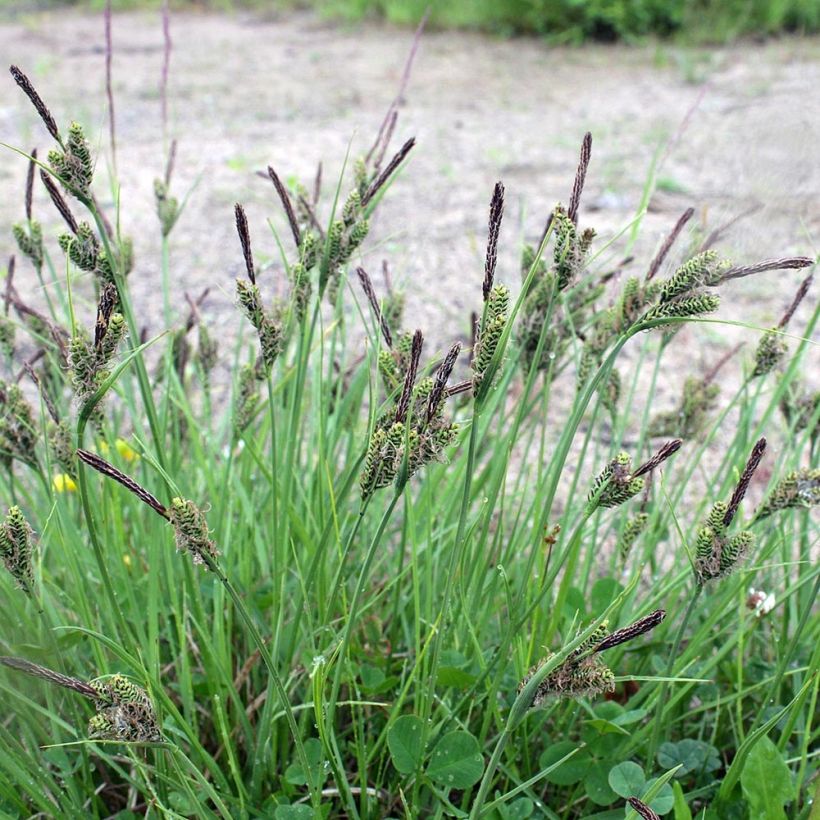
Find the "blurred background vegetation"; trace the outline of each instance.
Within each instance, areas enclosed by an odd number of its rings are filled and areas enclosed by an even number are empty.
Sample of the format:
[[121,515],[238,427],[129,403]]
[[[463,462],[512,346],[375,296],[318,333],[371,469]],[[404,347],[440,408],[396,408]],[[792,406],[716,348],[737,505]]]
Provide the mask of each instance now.
[[[262,12],[280,12],[298,8],[310,8],[329,18],[353,22],[365,19],[384,19],[399,25],[417,25],[428,5],[432,6],[430,25],[434,27],[474,29],[502,36],[525,34],[539,35],[560,43],[579,43],[589,40],[630,42],[649,36],[672,37],[690,43],[726,42],[742,37],[765,37],[785,33],[812,33],[820,31],[820,0],[437,0],[307,0],[177,0],[171,4],[173,9],[194,8],[219,11],[254,10]],[[71,6],[79,9],[100,10],[105,0],[0,0],[0,10],[11,12],[42,10]],[[114,10],[158,7],[162,0],[113,0]]]

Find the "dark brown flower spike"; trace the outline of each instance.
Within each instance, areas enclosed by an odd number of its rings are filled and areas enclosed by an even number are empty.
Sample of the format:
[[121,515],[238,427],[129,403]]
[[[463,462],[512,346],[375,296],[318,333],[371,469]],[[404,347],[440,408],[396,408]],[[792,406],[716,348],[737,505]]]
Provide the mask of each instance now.
[[659,815],[647,805],[637,798],[633,797],[628,797],[627,801],[632,809],[639,815],[642,820],[660,820]]
[[388,348],[393,348],[393,341],[391,332],[383,316],[370,278],[366,271],[361,267],[357,267],[356,271],[361,285],[379,324],[382,335]]
[[726,528],[731,524],[744,497],[747,491],[752,478],[759,465],[767,445],[766,439],[762,437],[755,444],[730,501],[723,519],[723,524]]
[[785,328],[793,316],[800,304],[807,294],[813,280],[813,274],[810,274],[801,284],[791,304],[779,322],[778,328],[782,329]]
[[466,380],[454,384],[446,388],[444,392],[444,396],[448,397],[468,392],[472,389],[473,384],[472,380]]
[[415,138],[409,138],[404,144],[372,184],[361,201],[361,207],[365,208],[373,198],[389,179],[404,160],[415,145]]
[[235,203],[235,216],[236,226],[242,248],[244,258],[247,272],[251,284],[256,284],[254,263],[252,254],[250,236],[248,227],[248,223],[245,211],[241,204]]
[[94,687],[82,680],[64,675],[20,658],[2,656],[0,660],[1,664],[49,682],[56,685],[70,689],[91,699],[97,700],[100,694]]
[[484,302],[487,301],[493,286],[497,259],[498,242],[504,206],[504,185],[500,181],[495,184],[490,206],[488,236],[485,260],[485,272],[482,290]]
[[61,139],[55,119],[46,105],[26,75],[16,65],[10,65],[10,72],[15,81],[32,103],[45,125],[50,134],[56,141],[61,143]]
[[762,261],[754,264],[743,266],[737,266],[730,268],[723,273],[720,279],[720,283],[730,280],[768,271],[792,269],[800,269],[811,266],[815,264],[815,260],[808,257],[797,256],[799,257],[789,257]]
[[682,443],[682,439],[675,439],[664,444],[656,454],[638,468],[633,474],[634,479],[652,471],[680,449]]
[[76,236],[79,229],[76,221],[67,204],[61,194],[57,186],[52,179],[50,174],[41,169],[40,173],[40,177],[53,203],[63,218],[71,232]]
[[655,257],[651,263],[645,279],[648,283],[658,272],[667,255],[683,229],[694,214],[694,208],[690,207],[681,215],[673,229],[664,242]]
[[423,339],[422,334],[420,330],[416,330],[413,336],[408,368],[406,372],[405,378],[401,395],[397,405],[395,418],[396,422],[404,422],[406,419],[415,382],[417,371],[422,349]]
[[595,648],[595,652],[600,652],[632,640],[650,631],[657,626],[664,620],[666,613],[664,609],[659,609],[633,623],[631,625],[615,631],[603,639]]
[[95,328],[95,338],[94,340],[95,348],[99,349],[108,330],[110,319],[118,300],[118,293],[116,288],[112,283],[108,282],[103,288],[98,306]]
[[31,158],[29,162],[26,181],[25,194],[25,209],[27,221],[31,222],[32,218],[33,189],[35,174],[37,154],[37,149],[33,148],[31,152]]
[[269,165],[267,169],[268,174],[282,203],[295,243],[298,249],[301,243],[301,234],[287,189],[276,172],[273,167]]
[[567,215],[573,224],[577,225],[578,217],[578,210],[588,168],[591,157],[592,137],[591,133],[587,132],[583,138],[579,162],[575,177],[567,211]]
[[434,416],[445,394],[446,385],[452,372],[461,350],[461,342],[456,342],[449,351],[442,364],[436,373],[434,384],[429,397],[426,416],[426,421],[429,423]]
[[169,513],[156,497],[142,487],[136,482],[99,456],[83,449],[77,449],[77,456],[81,461],[104,475],[116,481],[125,487],[146,504],[165,519],[169,519]]

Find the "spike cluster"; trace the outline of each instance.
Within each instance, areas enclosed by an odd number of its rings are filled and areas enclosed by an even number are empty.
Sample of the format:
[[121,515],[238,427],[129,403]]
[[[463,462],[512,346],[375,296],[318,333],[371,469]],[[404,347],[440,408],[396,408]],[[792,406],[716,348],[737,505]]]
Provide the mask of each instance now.
[[146,692],[123,675],[115,674],[104,680],[92,681],[91,685],[97,694],[96,703],[97,713],[89,720],[88,733],[91,739],[132,743],[142,743],[159,742],[163,740],[162,734],[152,702]]
[[762,438],[755,444],[728,504],[719,500],[712,508],[703,526],[698,530],[695,542],[695,555],[694,570],[697,583],[701,586],[711,580],[718,579],[729,575],[750,552],[755,542],[754,534],[745,529],[731,536],[729,530],[754,474],[761,460],[766,447],[766,440]]
[[89,682],[62,674],[20,658],[10,657],[0,657],[0,664],[80,694],[94,702],[96,713],[89,721],[88,734],[91,739],[131,743],[161,742],[163,738],[154,707],[146,692],[123,675],[115,674],[107,678]]
[[[606,621],[598,627],[593,634],[569,655],[566,660],[544,678],[536,690],[531,706],[537,708],[552,698],[562,698],[592,697],[602,693],[615,691],[614,673],[600,657],[599,653],[636,638],[650,631],[665,619],[665,610],[658,610],[628,626],[609,634]],[[531,669],[518,686],[519,694],[533,677],[555,655],[551,653]]]
[[820,504],[820,468],[804,468],[791,472],[778,482],[755,513],[755,520],[761,520],[781,510],[799,508],[808,508]]
[[263,380],[270,372],[276,359],[282,351],[284,346],[283,320],[281,306],[276,305],[268,311],[263,307],[260,292],[256,284],[256,275],[246,214],[243,207],[237,203],[235,207],[236,223],[245,262],[248,280],[237,279],[236,284],[237,297],[239,305],[256,331],[260,342],[260,360],[257,365],[256,372],[259,380]]
[[[377,421],[369,443],[364,467],[360,480],[362,498],[366,500],[378,489],[396,482],[399,487],[422,467],[430,462],[443,459],[445,450],[455,439],[458,428],[444,414],[447,382],[455,365],[460,349],[459,343],[453,346],[439,369],[435,379],[425,378],[416,385],[416,375],[421,355],[422,337],[419,330],[413,336],[402,384],[402,390],[392,410],[382,415]],[[391,376],[398,378],[398,370],[390,370]],[[395,360],[390,359],[396,368]]]
[[165,180],[159,179],[154,180],[154,195],[156,212],[160,223],[161,232],[163,237],[169,236],[177,221],[181,212],[180,205],[177,198],[170,195],[169,190],[169,186]]
[[32,408],[17,384],[8,385],[0,380],[0,462],[9,466],[14,459],[29,465],[35,465],[37,461],[35,449],[39,436],[34,420]]
[[219,553],[211,537],[207,522],[203,513],[192,501],[177,497],[172,500],[168,513],[170,523],[174,530],[177,551],[190,553],[195,564],[200,564],[210,569],[215,565]]
[[52,169],[67,191],[84,200],[90,199],[90,187],[93,175],[93,165],[90,150],[81,125],[76,122],[70,122],[66,144],[60,149],[53,149],[48,152],[48,161]]
[[333,221],[328,230],[325,252],[320,262],[319,285],[321,292],[326,291],[331,304],[335,305],[344,267],[355,251],[364,241],[369,231],[369,221],[364,212],[364,200],[357,187],[350,192],[342,207],[341,217]]
[[685,380],[679,406],[676,410],[658,413],[651,418],[649,425],[649,435],[654,437],[673,435],[688,440],[698,438],[707,426],[717,403],[720,387],[707,379],[689,377]]
[[652,471],[678,450],[681,444],[681,440],[673,440],[665,445],[650,459],[636,469],[632,469],[631,457],[625,451],[618,454],[595,479],[588,495],[587,511],[588,515],[599,507],[611,508],[624,503],[642,491],[645,485],[645,481],[642,476]]
[[755,366],[750,377],[754,378],[765,376],[777,367],[783,360],[788,352],[788,348],[780,328],[775,327],[766,331],[762,337],[755,353]]
[[794,426],[795,431],[799,432],[806,429],[811,425],[810,436],[814,441],[820,433],[820,391],[811,392],[801,392],[799,388],[795,391],[787,387],[780,404],[780,408],[787,423]]
[[[109,282],[102,290],[98,307],[93,342],[83,327],[76,328],[68,348],[68,363],[75,394],[81,407],[85,406],[93,397],[102,384],[110,374],[110,366],[120,344],[127,334],[127,327],[123,315],[115,310],[119,300],[116,287]],[[97,428],[101,429],[103,418],[102,409],[99,404],[93,410],[91,418]]]
[[645,512],[639,512],[628,520],[624,526],[618,541],[617,550],[623,561],[626,560],[635,542],[644,531],[649,519],[649,514]]
[[68,476],[75,481],[77,477],[77,457],[73,442],[72,433],[67,422],[62,420],[55,422],[51,422],[49,426],[48,439],[52,459],[63,474]]
[[478,393],[489,369],[505,329],[508,322],[509,298],[509,289],[503,285],[494,285],[489,292],[484,314],[479,324],[476,335],[476,341],[471,364],[473,371],[473,390],[474,394]]
[[717,295],[704,290],[706,288],[715,287],[721,283],[726,272],[730,267],[730,263],[719,258],[716,252],[707,250],[691,258],[676,270],[670,278],[657,283],[659,301],[647,310],[639,319],[640,323],[657,322],[667,322],[671,320],[695,317],[714,311],[719,307],[720,300]]
[[9,509],[0,527],[0,556],[6,569],[25,593],[31,597],[34,593],[34,579],[32,558],[34,545],[34,533],[19,507],[15,505]]
[[13,225],[12,232],[18,247],[23,255],[30,260],[38,272],[42,269],[44,254],[42,229],[40,223],[35,220],[31,220],[27,224],[19,223]]

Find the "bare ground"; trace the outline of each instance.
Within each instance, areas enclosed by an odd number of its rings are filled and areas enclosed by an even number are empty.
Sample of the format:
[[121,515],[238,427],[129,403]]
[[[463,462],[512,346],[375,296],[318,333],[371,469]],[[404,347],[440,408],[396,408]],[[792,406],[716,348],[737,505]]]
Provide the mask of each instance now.
[[[763,207],[731,231],[720,247],[737,262],[795,253],[815,255],[820,227],[820,95],[820,39],[790,40],[696,52],[670,46],[554,48],[534,39],[496,40],[468,33],[425,33],[401,112],[394,145],[412,134],[419,140],[410,165],[382,204],[361,262],[375,274],[386,257],[408,295],[407,326],[422,326],[437,347],[467,333],[469,312],[479,306],[487,206],[494,181],[503,179],[508,195],[498,276],[516,287],[521,237],[536,238],[552,205],[568,197],[582,133],[592,131],[595,146],[580,220],[597,228],[603,243],[634,219],[654,156],[661,189],[653,198],[634,247],[632,273],[641,274],[658,243],[686,207],[696,206],[696,230],[711,228],[758,202]],[[168,137],[180,140],[172,192],[179,196],[196,186],[172,238],[171,267],[176,306],[184,313],[183,291],[212,287],[205,313],[223,339],[235,336],[238,320],[232,305],[232,279],[242,264],[231,209],[237,199],[247,206],[258,256],[274,260],[277,249],[264,224],[269,216],[284,230],[271,185],[254,174],[271,162],[283,175],[309,181],[321,159],[329,196],[349,145],[354,158],[368,148],[399,82],[412,33],[383,26],[334,27],[306,14],[281,18],[179,14],[173,18]],[[158,225],[153,208],[153,180],[162,174],[165,161],[158,89],[163,55],[161,22],[156,15],[129,13],[114,17],[114,85],[123,230],[134,237],[137,263],[131,279],[140,318],[154,332],[162,327]],[[0,25],[0,51],[29,73],[61,123],[78,118],[107,149],[103,18],[69,13],[30,16]],[[768,326],[779,316],[799,283],[798,272],[770,274],[729,287],[721,316]],[[682,373],[707,369],[737,338],[756,339],[752,331],[704,326],[679,333],[672,354]],[[0,139],[19,147],[47,149],[47,134],[10,78],[0,90]],[[10,225],[23,216],[24,160],[7,151],[1,166],[0,234],[11,252]],[[628,251],[629,231],[600,257],[613,265]],[[36,215],[56,229],[44,192],[37,192]],[[283,277],[276,266],[262,286],[281,287]],[[799,334],[810,312],[805,305],[790,329]],[[33,280],[22,265],[17,283]]]

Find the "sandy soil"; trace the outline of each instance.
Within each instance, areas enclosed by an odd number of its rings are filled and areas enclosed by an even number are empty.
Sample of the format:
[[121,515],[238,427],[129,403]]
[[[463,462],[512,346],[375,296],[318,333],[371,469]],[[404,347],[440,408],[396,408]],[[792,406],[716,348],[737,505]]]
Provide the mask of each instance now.
[[[759,202],[763,207],[728,235],[722,248],[738,262],[791,253],[816,254],[820,222],[820,166],[815,148],[820,141],[820,40],[789,40],[693,53],[672,46],[553,48],[537,40],[495,40],[471,34],[430,32],[423,39],[399,121],[395,144],[413,134],[418,141],[411,165],[390,192],[373,228],[362,262],[375,273],[387,257],[408,294],[407,325],[423,327],[437,346],[467,332],[469,311],[479,306],[487,206],[494,181],[502,178],[509,193],[498,277],[517,286],[520,237],[536,238],[552,204],[568,197],[582,133],[591,129],[595,142],[581,219],[608,239],[629,223],[635,213],[654,156],[662,156],[658,172],[662,190],[654,196],[634,249],[640,274],[661,238],[688,205],[696,206],[698,226],[715,225]],[[179,197],[196,184],[188,206],[172,237],[172,280],[180,312],[185,310],[182,292],[212,286],[205,313],[224,337],[236,333],[231,281],[242,263],[231,211],[236,199],[246,203],[259,257],[273,259],[277,249],[264,224],[269,216],[284,230],[271,185],[253,173],[271,162],[285,176],[310,180],[320,159],[332,186],[349,144],[354,157],[367,149],[398,85],[412,33],[374,25],[339,29],[309,16],[273,18],[182,14],[173,17],[168,136],[180,140],[173,190]],[[137,265],[131,279],[141,320],[153,330],[161,328],[159,236],[151,187],[165,163],[158,88],[162,61],[162,29],[156,14],[122,14],[114,18],[114,82],[123,229],[135,239]],[[30,16],[0,24],[0,52],[31,75],[60,122],[78,118],[107,145],[102,17],[61,13]],[[800,278],[793,273],[768,275],[730,287],[722,316],[768,325],[784,310]],[[9,77],[0,87],[0,139],[17,146],[48,148],[45,131]],[[708,367],[738,335],[753,339],[750,331],[687,330],[679,336],[680,362],[687,370]],[[6,152],[0,167],[0,233],[11,251],[10,224],[23,215],[24,160]],[[601,256],[614,263],[625,253],[629,232]],[[42,190],[35,203],[38,217],[57,228]],[[805,308],[791,328],[798,333],[809,311]]]

